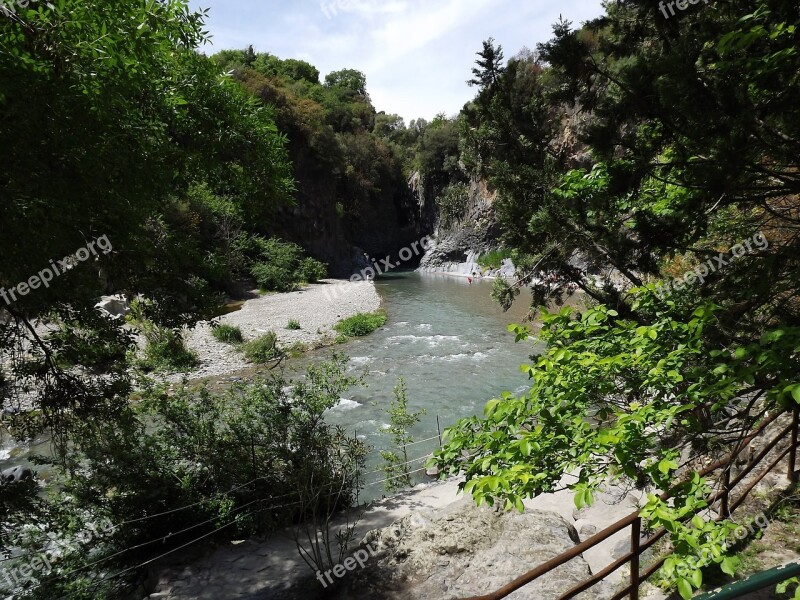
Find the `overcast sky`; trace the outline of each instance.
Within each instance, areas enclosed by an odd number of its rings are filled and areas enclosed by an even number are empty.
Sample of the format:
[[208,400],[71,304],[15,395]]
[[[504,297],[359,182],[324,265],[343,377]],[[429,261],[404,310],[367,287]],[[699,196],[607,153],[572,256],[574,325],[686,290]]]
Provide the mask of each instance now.
[[399,114],[409,121],[420,116],[429,120],[439,112],[455,115],[476,92],[464,83],[470,78],[475,56],[483,40],[493,36],[503,47],[507,59],[526,46],[532,48],[550,38],[551,27],[561,14],[576,25],[603,14],[600,0],[383,0],[189,0],[192,8],[209,8],[208,28],[212,36],[212,45],[202,48],[207,55],[227,48],[243,48],[251,44],[259,52],[268,52],[283,58],[303,59],[315,65],[324,77],[328,72],[344,68],[358,69],[366,74],[369,91],[376,109]]

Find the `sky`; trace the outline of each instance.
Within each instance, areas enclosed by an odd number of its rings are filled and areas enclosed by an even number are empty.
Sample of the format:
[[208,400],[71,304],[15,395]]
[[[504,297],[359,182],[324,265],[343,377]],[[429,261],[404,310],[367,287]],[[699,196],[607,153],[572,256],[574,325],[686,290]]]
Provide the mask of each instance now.
[[320,70],[322,79],[329,72],[345,68],[358,69],[366,74],[368,90],[376,110],[399,114],[408,122],[420,117],[430,120],[438,113],[454,116],[477,92],[466,84],[483,40],[493,37],[503,48],[507,59],[526,46],[534,50],[537,43],[550,40],[553,23],[562,15],[577,25],[602,14],[601,0],[234,0],[189,0],[192,9],[209,8],[206,24],[213,43],[200,49],[208,55],[223,49],[253,47],[258,52],[268,52],[282,58],[294,58],[308,61]]

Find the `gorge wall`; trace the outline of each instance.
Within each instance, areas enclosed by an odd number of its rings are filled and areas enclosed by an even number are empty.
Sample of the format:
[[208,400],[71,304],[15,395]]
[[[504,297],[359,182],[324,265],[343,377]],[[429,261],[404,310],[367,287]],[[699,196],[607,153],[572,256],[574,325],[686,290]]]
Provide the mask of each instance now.
[[[467,186],[463,209],[452,218],[446,218],[440,211],[436,211],[433,229],[433,245],[420,262],[420,270],[424,272],[443,272],[467,274],[482,270],[477,261],[481,254],[498,248],[501,231],[494,215],[493,205],[496,198],[496,192],[490,189],[485,181],[472,178]],[[500,270],[484,274],[495,276],[514,276],[514,266],[507,262]]]

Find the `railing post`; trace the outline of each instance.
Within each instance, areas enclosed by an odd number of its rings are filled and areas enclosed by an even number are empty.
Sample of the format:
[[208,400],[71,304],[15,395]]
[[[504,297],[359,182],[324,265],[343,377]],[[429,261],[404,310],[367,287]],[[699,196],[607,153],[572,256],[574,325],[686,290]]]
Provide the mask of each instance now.
[[442,446],[442,436],[439,416],[438,413],[436,417],[437,423],[437,430],[439,443],[440,449]]
[[631,552],[632,554],[630,568],[630,575],[631,585],[630,600],[639,600],[640,570],[640,550],[641,528],[641,517],[637,517],[632,524],[631,529]]
[[800,407],[795,407],[793,410],[793,421],[791,435],[791,448],[789,456],[789,469],[788,476],[791,483],[795,484],[798,482],[798,478],[796,468],[796,458],[798,446],[798,425],[800,421]]

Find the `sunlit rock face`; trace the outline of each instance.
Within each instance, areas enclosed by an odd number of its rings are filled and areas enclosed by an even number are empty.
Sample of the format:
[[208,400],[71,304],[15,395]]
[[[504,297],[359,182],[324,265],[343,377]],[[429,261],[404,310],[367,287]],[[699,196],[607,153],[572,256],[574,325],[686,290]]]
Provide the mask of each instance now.
[[[490,507],[476,507],[470,497],[441,509],[414,513],[385,528],[369,532],[362,544],[376,550],[363,569],[349,573],[341,588],[333,598],[340,600],[371,600],[375,598],[417,600],[461,598],[487,594],[505,585],[536,566],[573,547],[578,539],[577,532],[559,515],[550,511],[531,510],[524,513],[499,511]],[[581,556],[509,596],[513,600],[546,600],[558,597],[571,587],[591,576],[589,568]]]

